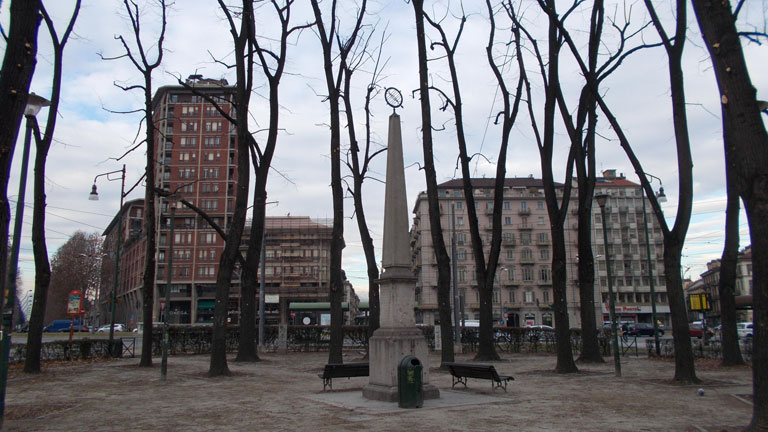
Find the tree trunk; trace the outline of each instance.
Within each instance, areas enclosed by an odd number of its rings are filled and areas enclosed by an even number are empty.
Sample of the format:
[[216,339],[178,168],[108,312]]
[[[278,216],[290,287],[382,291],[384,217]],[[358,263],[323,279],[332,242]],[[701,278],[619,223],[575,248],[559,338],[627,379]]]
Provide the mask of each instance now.
[[44,317],[51,276],[51,271],[45,236],[45,168],[49,147],[44,146],[44,143],[39,143],[36,154],[34,172],[34,203],[32,227],[32,236],[35,265],[35,286],[32,311],[29,324],[24,372],[29,373],[39,373],[41,369],[42,330],[44,325]]
[[718,289],[719,293],[721,315],[722,335],[723,366],[743,365],[744,361],[740,349],[736,324],[737,316],[734,296],[737,272],[739,241],[739,214],[740,210],[738,194],[731,185],[729,170],[726,163],[726,182],[728,186],[725,231],[725,242],[720,264]]
[[664,266],[667,295],[670,308],[675,351],[675,371],[674,380],[686,383],[696,383],[700,381],[695,374],[693,350],[691,346],[684,292],[682,288],[681,265],[681,255],[683,242],[671,233],[664,236]]
[[587,185],[587,179],[578,174],[579,182],[578,198],[579,202],[578,227],[578,271],[580,310],[582,337],[582,349],[578,361],[590,363],[600,363],[605,362],[601,354],[597,336],[597,327],[594,295],[595,289],[594,266],[594,257],[592,247],[591,228],[592,199],[594,187],[594,182],[591,188]]
[[721,98],[726,161],[735,189],[744,201],[749,225],[752,248],[753,280],[753,314],[754,325],[753,348],[753,414],[750,425],[751,430],[768,430],[768,260],[768,136],[756,100],[756,91],[751,82],[729,2],[713,2],[697,0],[693,2],[693,7],[713,65]]
[[564,231],[564,222],[570,198],[570,187],[573,158],[569,155],[565,179],[566,183],[560,206],[556,192],[552,167],[554,143],[554,122],[556,101],[559,90],[559,62],[560,40],[555,9],[555,1],[551,0],[549,4],[548,48],[547,82],[545,92],[543,139],[539,146],[540,160],[542,171],[542,181],[549,218],[552,241],[552,276],[553,304],[555,323],[555,335],[557,350],[557,361],[555,369],[556,373],[573,373],[579,371],[574,362],[570,336],[570,326],[567,308],[567,296],[566,249]]
[[[5,288],[7,278],[10,213],[7,191],[14,151],[27,99],[29,88],[36,65],[37,35],[41,17],[38,12],[39,4],[38,0],[10,0],[10,24],[0,76],[0,286]],[[0,304],[4,304],[3,299],[4,288],[0,293]]]
[[429,81],[426,48],[423,12],[423,0],[412,0],[415,14],[419,68],[419,92],[421,104],[422,136],[422,145],[424,157],[424,170],[426,182],[430,225],[430,233],[437,264],[437,289],[438,305],[441,333],[441,363],[454,362],[453,333],[451,311],[451,294],[450,290],[451,272],[450,263],[443,235],[433,152],[432,126],[428,85]]
[[[142,352],[139,367],[152,367],[152,345],[154,297],[156,260],[156,225],[155,196],[153,187],[147,186],[145,190],[144,207],[144,229],[146,241],[145,257],[142,293],[142,319],[144,323],[142,338]],[[144,84],[146,135],[146,169],[145,173],[147,185],[155,185],[156,160],[155,135],[155,128],[152,109],[152,69],[146,69],[144,73]],[[166,314],[170,309],[170,305],[165,305]],[[165,270],[171,272],[171,267]],[[171,289],[170,285],[166,289]]]

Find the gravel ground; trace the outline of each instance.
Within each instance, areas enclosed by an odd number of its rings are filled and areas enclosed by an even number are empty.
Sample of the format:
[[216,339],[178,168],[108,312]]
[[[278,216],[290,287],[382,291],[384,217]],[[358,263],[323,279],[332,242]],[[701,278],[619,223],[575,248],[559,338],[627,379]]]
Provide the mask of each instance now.
[[[507,391],[492,391],[489,382],[470,379],[468,388],[451,392],[451,376],[439,369],[439,353],[430,354],[430,379],[453,403],[428,403],[421,409],[370,409],[356,403],[341,405],[329,399],[361,400],[366,378],[334,379],[333,390],[324,393],[320,374],[328,353],[264,354],[260,363],[237,363],[230,358],[231,377],[206,378],[209,356],[171,356],[167,383],[160,380],[159,357],[152,368],[138,368],[138,358],[86,363],[46,364],[42,375],[24,375],[17,364],[11,369],[6,400],[5,431],[200,431],[307,430],[330,431],[365,430],[400,431],[424,427],[444,431],[503,431],[507,430],[546,431],[582,430],[595,431],[643,430],[714,431],[743,429],[751,420],[751,371],[750,367],[721,368],[716,360],[698,360],[696,365],[701,384],[690,386],[672,384],[673,361],[630,357],[622,359],[623,378],[615,378],[610,357],[604,364],[580,364],[578,374],[560,375],[553,373],[556,357],[545,354],[504,354],[502,361],[493,363],[500,374],[515,376]],[[358,352],[345,353],[345,361],[360,361]],[[471,355],[457,355],[457,361],[471,361]]]

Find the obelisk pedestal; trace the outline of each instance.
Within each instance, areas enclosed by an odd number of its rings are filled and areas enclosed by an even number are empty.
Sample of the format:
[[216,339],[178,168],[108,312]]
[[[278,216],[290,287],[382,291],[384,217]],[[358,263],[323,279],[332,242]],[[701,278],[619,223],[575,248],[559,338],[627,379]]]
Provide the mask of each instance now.
[[378,283],[380,291],[380,328],[375,331],[369,342],[369,384],[364,387],[363,396],[369,399],[394,402],[398,399],[398,363],[407,355],[412,355],[421,361],[423,374],[422,378],[424,399],[439,398],[439,390],[429,383],[429,363],[427,342],[421,330],[415,326],[413,307],[415,299],[416,279],[411,271],[409,237],[409,220],[405,186],[400,119],[397,114],[392,114],[389,119],[389,130],[386,181],[385,208],[382,254],[383,271]]

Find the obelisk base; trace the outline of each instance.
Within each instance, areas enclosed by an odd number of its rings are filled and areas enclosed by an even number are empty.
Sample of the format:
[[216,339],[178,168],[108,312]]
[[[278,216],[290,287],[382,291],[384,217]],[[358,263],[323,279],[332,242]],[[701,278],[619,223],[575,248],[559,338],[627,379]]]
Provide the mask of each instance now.
[[423,399],[435,399],[440,397],[438,388],[433,385],[429,384],[429,363],[427,343],[420,329],[413,327],[396,327],[394,328],[380,328],[375,331],[369,342],[370,375],[369,382],[363,389],[363,396],[368,399],[392,402],[398,402],[398,365],[405,355],[411,355],[417,358],[422,364]]

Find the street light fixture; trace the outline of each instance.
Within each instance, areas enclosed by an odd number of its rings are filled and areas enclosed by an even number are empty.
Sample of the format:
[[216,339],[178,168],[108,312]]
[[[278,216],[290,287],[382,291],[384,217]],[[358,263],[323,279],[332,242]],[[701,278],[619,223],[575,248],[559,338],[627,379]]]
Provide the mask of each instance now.
[[116,295],[118,284],[121,246],[123,234],[122,229],[123,209],[124,199],[126,195],[125,188],[125,165],[123,165],[122,170],[118,170],[99,174],[95,177],[90,194],[88,199],[94,201],[99,200],[97,189],[96,182],[99,177],[106,176],[108,181],[115,181],[119,178],[111,178],[108,176],[120,173],[121,186],[120,201],[120,207],[118,213],[117,237],[116,241],[113,283],[113,287],[111,295],[110,308],[110,327],[108,347],[110,355],[115,356],[119,350],[114,350],[114,332],[116,305]]
[[616,318],[615,307],[615,300],[612,283],[612,276],[610,256],[608,249],[608,239],[605,206],[609,195],[605,194],[597,194],[594,197],[600,207],[602,223],[607,273],[609,296],[609,308],[613,341],[613,352],[615,371],[616,377],[621,377],[621,369]]
[[[647,262],[648,270],[652,312],[652,318],[654,333],[654,340],[656,355],[660,357],[660,346],[657,313],[656,297],[652,265],[647,215],[646,213],[645,194],[645,189],[641,185],[641,196],[643,209],[644,227],[646,244]],[[657,202],[662,203],[667,201],[661,181],[658,177],[645,173],[646,176],[649,177],[649,184],[652,179],[656,179],[660,185],[659,191],[656,194]]]
[[50,101],[32,92],[27,97],[27,101],[24,113],[26,121],[26,127],[19,182],[19,190],[16,205],[13,235],[8,267],[8,275],[4,285],[7,289],[0,289],[0,306],[2,314],[2,328],[0,335],[2,342],[2,351],[0,355],[0,430],[2,427],[2,422],[4,414],[9,352],[10,351],[13,316],[16,296],[16,283],[20,244],[21,231],[23,219],[23,212],[25,205],[25,196],[29,157],[33,125],[37,124],[36,116],[43,107],[50,106]]

